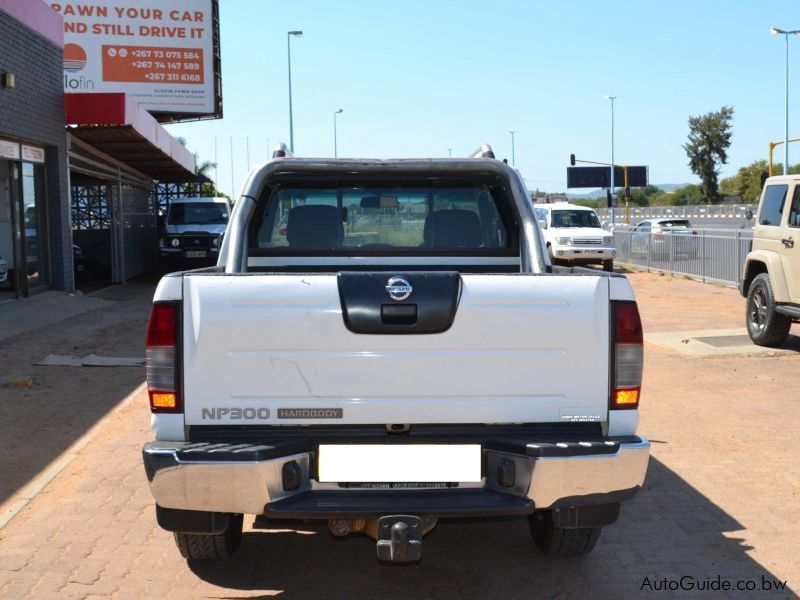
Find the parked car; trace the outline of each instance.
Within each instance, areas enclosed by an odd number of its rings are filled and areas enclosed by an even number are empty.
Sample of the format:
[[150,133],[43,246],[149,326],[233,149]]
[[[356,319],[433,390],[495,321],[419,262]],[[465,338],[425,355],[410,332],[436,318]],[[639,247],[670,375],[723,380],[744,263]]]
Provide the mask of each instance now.
[[[377,558],[394,563],[419,561],[424,537],[443,518],[527,515],[533,540],[547,555],[582,555],[593,549],[602,528],[617,520],[621,503],[633,497],[644,483],[650,443],[637,434],[644,336],[632,288],[624,275],[550,265],[522,176],[484,147],[473,158],[461,160],[351,160],[294,158],[287,152],[252,172],[235,205],[217,268],[174,273],[161,279],[155,294],[146,340],[147,380],[154,440],[142,448],[159,526],[174,533],[178,549],[187,560],[222,559],[231,556],[242,538],[243,514],[327,522],[333,536],[363,533],[375,538]],[[393,218],[387,222],[381,206],[392,206]]]
[[170,202],[159,244],[160,256],[167,269],[190,268],[194,266],[216,264],[222,238],[226,229],[231,209],[226,198],[208,198],[198,197],[178,199]]
[[602,264],[605,271],[613,271],[613,264],[616,253],[613,235],[603,228],[594,210],[588,207],[564,203],[556,203],[534,206],[534,212],[539,224],[543,231],[547,250],[552,264],[569,264],[573,265]]
[[746,309],[746,323],[749,336],[755,344],[763,346],[779,346],[787,339],[792,323],[800,323],[800,177],[790,175],[771,177],[766,180],[759,203],[751,250],[746,258],[740,292],[747,298]]
[[642,221],[634,227],[629,237],[631,246],[630,250],[632,256],[645,256],[649,255],[660,259],[677,258],[691,259],[696,258],[698,254],[697,231],[691,227],[689,220],[681,218],[659,218]]

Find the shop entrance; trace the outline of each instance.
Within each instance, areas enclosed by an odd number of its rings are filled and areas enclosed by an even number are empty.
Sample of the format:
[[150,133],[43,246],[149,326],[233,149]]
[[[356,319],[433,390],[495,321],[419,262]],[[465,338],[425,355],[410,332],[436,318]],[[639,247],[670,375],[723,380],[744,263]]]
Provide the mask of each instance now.
[[11,182],[11,162],[4,160],[0,160],[0,302],[16,297],[15,277],[16,273],[15,267],[16,263],[15,258],[13,227],[12,219]]
[[26,296],[33,291],[46,288],[49,284],[49,252],[45,199],[44,169],[41,164],[2,160],[0,164],[0,300]]
[[77,288],[84,292],[113,283],[123,283],[127,280],[153,271],[155,267],[157,243],[157,220],[152,193],[153,181],[74,137],[68,137],[73,238],[76,266]]

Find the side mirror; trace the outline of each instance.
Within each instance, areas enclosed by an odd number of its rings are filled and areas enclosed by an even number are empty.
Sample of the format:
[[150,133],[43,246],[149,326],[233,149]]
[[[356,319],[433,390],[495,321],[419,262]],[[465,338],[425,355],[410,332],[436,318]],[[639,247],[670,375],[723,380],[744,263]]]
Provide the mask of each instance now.
[[543,230],[546,229],[547,229],[547,224],[546,220],[538,220],[539,225]]

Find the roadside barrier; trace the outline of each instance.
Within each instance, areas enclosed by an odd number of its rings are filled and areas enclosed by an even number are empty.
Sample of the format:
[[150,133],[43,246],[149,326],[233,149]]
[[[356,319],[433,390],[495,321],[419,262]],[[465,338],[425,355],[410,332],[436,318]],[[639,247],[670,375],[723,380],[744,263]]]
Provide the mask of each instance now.
[[742,280],[744,261],[752,245],[752,230],[694,229],[687,233],[663,233],[642,232],[626,227],[618,227],[613,230],[617,255],[616,261],[642,267],[651,270],[684,275],[706,282],[722,283],[737,286]]
[[[632,225],[643,219],[656,218],[744,218],[749,208],[753,214],[757,211],[757,204],[719,204],[717,205],[694,205],[678,206],[644,207],[633,206],[629,207],[629,218]],[[595,209],[601,221],[610,220],[610,209],[606,208]],[[624,216],[625,208],[621,206],[615,209],[617,223]]]

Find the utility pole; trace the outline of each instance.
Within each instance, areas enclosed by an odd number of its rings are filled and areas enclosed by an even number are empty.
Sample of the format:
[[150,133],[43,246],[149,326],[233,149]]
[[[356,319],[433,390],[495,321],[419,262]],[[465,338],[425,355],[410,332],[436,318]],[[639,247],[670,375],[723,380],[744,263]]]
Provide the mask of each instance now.
[[612,228],[615,224],[615,209],[614,205],[615,179],[615,125],[614,121],[615,117],[614,112],[614,102],[617,97],[608,95],[603,98],[611,101],[611,156],[610,179],[611,205],[611,220]]
[[291,59],[291,38],[294,36],[298,37],[303,35],[303,31],[296,30],[287,32],[287,47],[288,69],[289,104],[289,116],[290,138],[290,151],[294,154],[293,135],[293,118],[292,95]]

